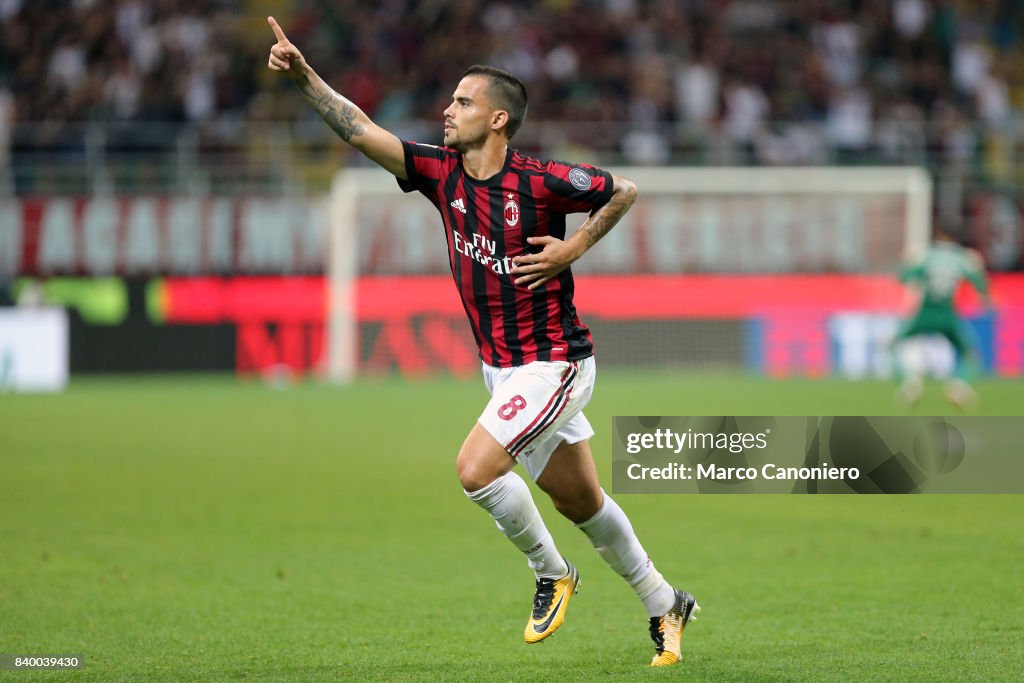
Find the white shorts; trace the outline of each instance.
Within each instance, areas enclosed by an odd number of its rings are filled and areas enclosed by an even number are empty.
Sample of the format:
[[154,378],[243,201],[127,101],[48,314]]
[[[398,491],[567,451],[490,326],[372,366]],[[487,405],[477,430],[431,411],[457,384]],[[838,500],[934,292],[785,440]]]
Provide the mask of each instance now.
[[591,438],[595,433],[582,411],[592,395],[597,366],[592,356],[579,361],[537,361],[513,368],[498,368],[483,363],[484,382],[492,398],[477,421],[509,452],[515,461],[523,464],[534,481],[541,475],[553,452],[563,441],[572,444]]

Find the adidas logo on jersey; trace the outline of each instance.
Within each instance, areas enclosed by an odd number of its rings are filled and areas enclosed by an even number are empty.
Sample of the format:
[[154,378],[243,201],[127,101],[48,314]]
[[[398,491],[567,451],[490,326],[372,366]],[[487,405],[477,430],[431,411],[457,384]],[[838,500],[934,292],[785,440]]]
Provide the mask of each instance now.
[[464,199],[460,197],[451,202],[450,206],[458,210],[464,214],[466,214],[466,210],[464,202]]

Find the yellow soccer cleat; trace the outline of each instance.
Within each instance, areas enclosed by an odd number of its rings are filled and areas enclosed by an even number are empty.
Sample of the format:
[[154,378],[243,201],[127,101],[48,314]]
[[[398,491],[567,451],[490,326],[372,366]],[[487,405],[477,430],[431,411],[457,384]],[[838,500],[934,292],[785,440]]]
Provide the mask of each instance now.
[[568,570],[566,576],[557,580],[546,578],[537,578],[533,610],[529,621],[524,630],[524,639],[527,644],[537,643],[551,635],[562,625],[569,600],[572,594],[578,591],[580,577],[574,566],[566,560]]
[[672,609],[664,617],[650,617],[650,634],[656,648],[656,654],[651,662],[651,666],[668,666],[680,661],[681,655],[680,641],[687,622],[696,620],[701,609],[692,595],[679,589],[675,590],[676,601]]

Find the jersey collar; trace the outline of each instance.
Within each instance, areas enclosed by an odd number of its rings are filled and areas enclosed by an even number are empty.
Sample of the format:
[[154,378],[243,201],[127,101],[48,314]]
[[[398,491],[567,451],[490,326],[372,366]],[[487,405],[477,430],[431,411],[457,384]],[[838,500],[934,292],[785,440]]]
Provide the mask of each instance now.
[[499,185],[510,166],[515,150],[509,146],[506,151],[506,157],[502,168],[497,172],[491,176],[485,179],[476,179],[469,175],[462,166],[462,159],[460,154],[459,164],[466,182],[477,186],[488,187]]

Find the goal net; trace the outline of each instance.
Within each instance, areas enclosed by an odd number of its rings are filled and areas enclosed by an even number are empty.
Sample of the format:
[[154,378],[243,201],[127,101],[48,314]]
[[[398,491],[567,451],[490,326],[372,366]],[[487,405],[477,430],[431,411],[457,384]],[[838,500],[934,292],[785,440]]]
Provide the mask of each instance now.
[[[930,235],[932,192],[928,172],[916,167],[852,168],[619,168],[611,171],[636,181],[641,196],[622,222],[572,267],[577,279],[576,305],[581,318],[592,330],[601,366],[739,367],[770,374],[875,374],[883,360],[879,349],[891,335],[894,317],[904,306],[902,290],[894,276],[904,257],[925,247]],[[329,203],[330,230],[327,376],[344,382],[359,374],[397,371],[409,375],[440,371],[471,374],[479,368],[475,347],[451,278],[441,220],[431,203],[417,193],[403,194],[390,174],[377,169],[348,169],[335,176]],[[570,234],[586,216],[569,216]]]

